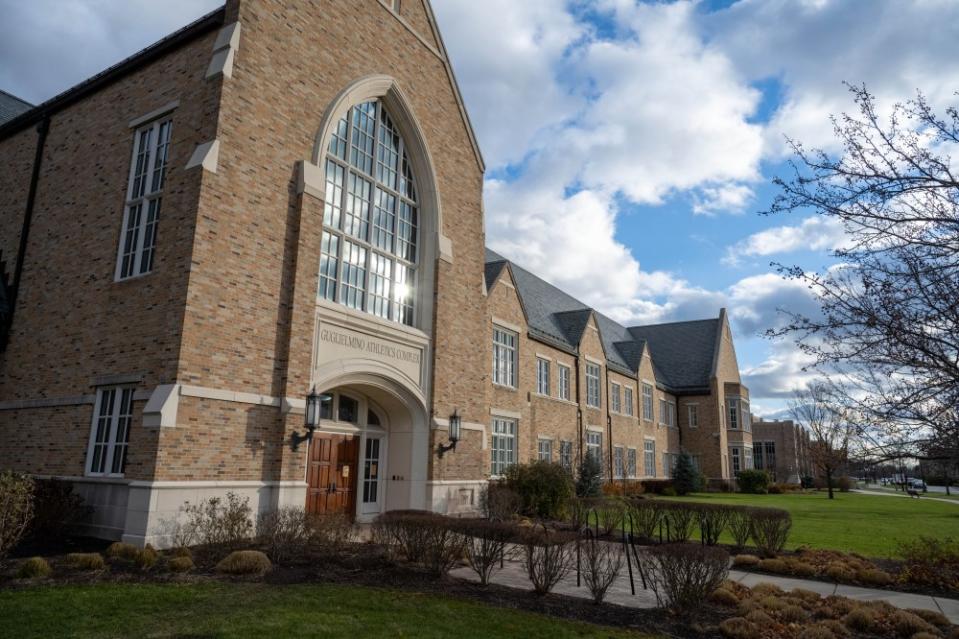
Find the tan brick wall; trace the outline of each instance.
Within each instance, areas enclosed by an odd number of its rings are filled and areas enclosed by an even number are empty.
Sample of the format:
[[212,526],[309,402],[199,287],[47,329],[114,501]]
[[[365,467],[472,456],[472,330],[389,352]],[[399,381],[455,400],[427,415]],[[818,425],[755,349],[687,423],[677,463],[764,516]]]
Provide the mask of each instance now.
[[[72,397],[93,394],[92,379],[101,375],[142,374],[141,390],[175,379],[182,318],[191,266],[192,239],[202,170],[184,168],[195,146],[214,137],[219,84],[204,79],[215,33],[210,33],[53,115],[43,159],[21,288],[9,344],[0,358],[0,400]],[[127,281],[113,282],[134,136],[129,122],[178,99],[179,107],[172,112],[173,129],[153,273]],[[90,405],[52,410],[0,411],[0,442],[17,442],[24,438],[49,454],[26,455],[14,444],[0,456],[0,467],[12,465],[37,473],[62,472],[82,474],[90,428]],[[11,276],[25,205],[37,134],[32,128],[0,142],[0,240]],[[145,480],[152,473],[155,436],[141,428],[137,419],[131,433],[129,477]],[[48,420],[51,414],[69,422],[52,429]]]

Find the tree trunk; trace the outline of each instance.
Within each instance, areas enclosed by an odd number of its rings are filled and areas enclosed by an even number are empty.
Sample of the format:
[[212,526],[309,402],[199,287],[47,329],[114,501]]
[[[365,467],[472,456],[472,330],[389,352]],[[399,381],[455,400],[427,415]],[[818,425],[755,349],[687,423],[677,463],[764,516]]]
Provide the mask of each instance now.
[[832,477],[832,470],[829,466],[826,469],[826,475],[828,494],[828,499],[832,500],[834,497]]

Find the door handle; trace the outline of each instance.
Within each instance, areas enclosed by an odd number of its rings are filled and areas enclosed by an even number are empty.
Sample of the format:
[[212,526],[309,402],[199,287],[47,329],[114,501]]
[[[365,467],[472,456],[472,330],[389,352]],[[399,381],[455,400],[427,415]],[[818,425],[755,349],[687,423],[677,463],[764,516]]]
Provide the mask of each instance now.
[[335,482],[333,482],[331,486],[331,492],[336,492],[337,487]]

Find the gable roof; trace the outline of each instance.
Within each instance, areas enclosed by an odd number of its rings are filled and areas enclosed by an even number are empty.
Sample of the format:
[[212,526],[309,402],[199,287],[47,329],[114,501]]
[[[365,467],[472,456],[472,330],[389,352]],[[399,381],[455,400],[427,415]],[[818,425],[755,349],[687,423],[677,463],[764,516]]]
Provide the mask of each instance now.
[[701,392],[709,387],[722,317],[713,319],[627,327],[596,311],[580,301],[497,253],[487,248],[485,270],[487,286],[491,286],[508,264],[521,303],[526,314],[530,337],[572,352],[578,348],[590,318],[594,318],[610,369],[629,375],[636,375],[645,349],[649,349],[658,383],[672,392]]
[[7,92],[0,89],[0,126],[8,121],[33,108],[33,105]]

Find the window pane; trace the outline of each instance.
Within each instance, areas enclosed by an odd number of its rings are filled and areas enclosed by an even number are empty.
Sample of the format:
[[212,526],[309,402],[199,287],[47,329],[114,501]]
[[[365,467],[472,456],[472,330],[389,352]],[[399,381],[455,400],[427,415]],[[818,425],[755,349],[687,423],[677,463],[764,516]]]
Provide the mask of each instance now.
[[138,272],[140,274],[147,273],[152,270],[153,261],[156,245],[156,233],[160,214],[161,202],[161,198],[157,197],[149,201],[147,217],[143,231],[143,243],[140,264]]
[[370,204],[372,193],[372,183],[350,171],[348,181],[348,189],[346,203],[346,209],[343,220],[343,231],[361,240],[366,240],[368,236],[370,216]]
[[159,125],[157,137],[157,147],[154,156],[151,192],[161,191],[164,185],[168,161],[169,149],[172,127],[172,120],[167,120]]
[[111,474],[122,474],[125,468],[132,416],[132,406],[133,388],[126,388],[121,390],[121,398],[117,418],[116,431],[114,441],[113,458],[111,464]]
[[394,320],[406,325],[412,325],[414,320],[414,292],[413,270],[401,263],[396,263],[394,267],[393,299],[394,301]]
[[368,102],[355,106],[352,110],[352,133],[350,162],[353,166],[367,174],[372,176],[373,172],[374,137],[376,102]]
[[348,132],[348,122],[345,116],[337,124],[331,137],[330,143],[328,148],[328,152],[341,160],[346,161],[347,138]]
[[90,469],[91,473],[99,474],[105,472],[106,456],[112,423],[116,393],[115,389],[100,390],[100,403],[95,428]]
[[353,242],[345,241],[343,250],[342,279],[342,284],[340,292],[340,302],[349,307],[361,310],[363,309],[365,294],[366,272],[367,250]]
[[399,207],[399,219],[397,229],[396,254],[399,257],[410,262],[416,262],[416,247],[418,218],[417,217],[417,208],[405,201],[401,201]]
[[336,294],[337,271],[339,262],[339,247],[340,237],[324,231],[322,235],[321,246],[320,274],[319,283],[319,296],[324,299],[331,300],[335,300]]
[[149,156],[152,139],[153,127],[150,127],[141,131],[138,139],[131,195],[131,199],[135,199],[143,196],[146,188],[146,175],[148,170]]
[[370,291],[369,312],[381,317],[389,319],[390,315],[390,290],[392,270],[392,260],[373,251],[371,258]]
[[379,143],[377,149],[377,165],[376,180],[393,190],[397,190],[397,177],[399,166],[400,138],[385,110],[381,108],[380,113]]
[[338,420],[343,422],[354,423],[358,423],[358,402],[354,399],[340,394],[339,399]]
[[120,277],[128,277],[134,274],[136,255],[138,247],[142,208],[142,204],[138,203],[128,207],[126,222],[126,231],[123,240],[123,245],[121,257],[121,266]]
[[393,253],[396,197],[381,189],[375,189],[375,204],[373,214],[373,227],[371,243],[376,247]]
[[417,202],[417,197],[415,188],[412,168],[405,152],[403,153],[403,171],[399,190],[402,195],[414,202]]
[[323,223],[325,227],[339,230],[341,221],[343,189],[346,169],[334,162],[328,159],[326,169],[326,185],[324,201],[324,214]]

